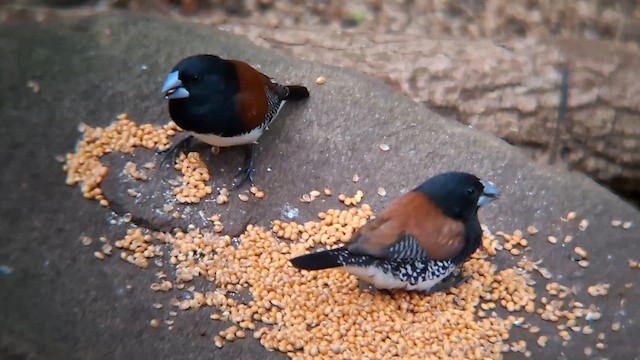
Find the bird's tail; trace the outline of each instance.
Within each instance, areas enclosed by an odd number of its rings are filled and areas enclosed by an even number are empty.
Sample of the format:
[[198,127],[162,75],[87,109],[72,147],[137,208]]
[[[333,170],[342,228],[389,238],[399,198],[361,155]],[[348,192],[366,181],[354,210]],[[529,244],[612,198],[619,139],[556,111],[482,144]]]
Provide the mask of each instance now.
[[287,94],[284,100],[288,100],[297,101],[302,100],[309,97],[309,92],[307,88],[303,86],[297,85],[290,85],[285,87],[287,90]]
[[350,254],[345,248],[337,248],[334,249],[308,254],[296,257],[290,260],[294,267],[304,270],[318,270],[338,267],[346,265],[345,260],[349,258]]

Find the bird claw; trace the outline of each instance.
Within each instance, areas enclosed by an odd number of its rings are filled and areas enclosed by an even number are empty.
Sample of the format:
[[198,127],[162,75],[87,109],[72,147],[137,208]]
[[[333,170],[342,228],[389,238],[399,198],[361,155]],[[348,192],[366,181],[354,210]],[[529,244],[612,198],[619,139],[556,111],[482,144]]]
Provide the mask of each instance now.
[[256,170],[252,167],[248,167],[246,168],[240,169],[234,176],[235,180],[236,179],[240,178],[239,182],[233,186],[233,189],[236,189],[242,186],[248,179],[252,184],[254,183],[253,174]]
[[190,135],[185,137],[174,144],[169,148],[165,150],[160,150],[156,151],[156,155],[157,154],[167,153],[161,161],[160,166],[161,168],[169,157],[171,160],[171,164],[175,164],[179,152],[191,146],[191,141],[193,137]]

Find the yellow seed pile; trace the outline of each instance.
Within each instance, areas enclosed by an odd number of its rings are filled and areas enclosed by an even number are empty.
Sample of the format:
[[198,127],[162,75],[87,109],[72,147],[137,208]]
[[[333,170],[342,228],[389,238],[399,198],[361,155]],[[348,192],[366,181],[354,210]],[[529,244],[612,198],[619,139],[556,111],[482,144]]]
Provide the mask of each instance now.
[[162,255],[162,253],[159,245],[153,243],[154,237],[150,234],[144,232],[142,228],[132,228],[127,230],[126,236],[123,239],[115,241],[114,245],[118,248],[122,250],[120,254],[121,259],[141,268],[147,268],[149,265],[149,259]]
[[212,193],[212,188],[205,183],[211,179],[206,164],[201,160],[199,152],[190,152],[186,155],[181,152],[174,167],[183,174],[182,183],[174,188],[173,192],[177,200],[181,203],[197,203],[206,196]]
[[79,125],[79,131],[83,134],[83,138],[77,145],[75,153],[66,154],[66,159],[63,169],[67,174],[66,184],[72,186],[81,182],[81,190],[85,198],[98,200],[102,206],[108,206],[108,201],[103,194],[100,185],[108,170],[99,160],[104,155],[116,151],[128,153],[132,152],[135,147],[144,147],[148,149],[165,150],[169,145],[169,138],[180,130],[172,121],[160,128],[155,127],[150,124],[139,125],[129,119],[125,113],[118,117],[118,121],[105,128],[93,127],[83,124]]
[[[536,335],[541,329],[526,322],[524,317],[516,317],[515,312],[525,312],[544,320],[557,329],[557,336],[567,343],[574,337],[593,334],[592,322],[602,319],[598,307],[576,301],[577,290],[554,282],[545,283],[545,294],[536,294],[531,273],[537,271],[546,279],[553,277],[549,271],[525,256],[529,243],[520,229],[508,234],[499,231],[494,235],[485,230],[481,248],[463,266],[463,273],[471,276],[468,281],[447,291],[426,295],[414,292],[375,292],[360,289],[357,277],[336,269],[312,272],[296,270],[289,262],[290,258],[303,254],[320,245],[329,248],[341,246],[374,215],[368,204],[358,207],[364,195],[359,189],[352,198],[340,193],[338,199],[349,209],[320,212],[317,220],[303,223],[273,221],[271,230],[249,225],[239,240],[223,234],[224,226],[218,215],[211,216],[212,230],[206,231],[191,227],[167,233],[152,233],[142,228],[130,228],[124,238],[114,242],[122,260],[142,268],[149,268],[151,260],[161,268],[165,255],[175,270],[175,282],[170,282],[162,271],[156,273],[158,280],[149,287],[155,291],[186,290],[187,296],[171,299],[170,304],[180,310],[207,308],[213,309],[211,319],[228,321],[234,324],[212,338],[212,345],[221,348],[227,342],[244,338],[249,330],[267,349],[277,350],[297,359],[326,358],[410,358],[430,359],[461,358],[469,359],[501,358],[503,352],[510,351],[532,356],[525,341],[509,341],[511,327],[521,327]],[[82,184],[83,196],[109,206],[99,186],[108,170],[100,161],[100,157],[113,151],[130,152],[136,147],[167,149],[170,137],[181,130],[172,122],[159,129],[149,124],[137,125],[122,114],[117,122],[106,128],[79,127],[83,137],[74,154],[68,154],[64,167],[69,185]],[[206,183],[210,176],[198,153],[181,154],[175,167],[183,176],[174,193],[180,203],[195,203],[213,191]],[[517,266],[499,271],[487,258],[504,249],[517,258]],[[196,292],[194,286],[185,287],[197,276],[215,283],[216,291]],[[584,348],[586,355],[607,349],[605,333],[600,333],[592,345]],[[99,249],[93,253],[97,259],[106,260],[114,248],[103,237]],[[128,163],[123,171],[134,179],[143,180],[148,176],[133,163]],[[586,288],[590,296],[607,296],[609,284],[595,284]],[[588,252],[577,246],[573,251],[581,260],[580,266],[588,266]],[[220,205],[229,202],[229,190],[222,188],[215,200]],[[308,203],[322,194],[315,189],[300,200]],[[550,333],[537,337],[537,346],[546,346]],[[249,192],[258,199],[264,197],[264,192],[253,186]],[[167,204],[164,210],[177,218],[183,216]],[[570,212],[560,220],[567,222],[576,219],[576,212]],[[529,226],[526,231],[531,237],[540,232],[535,226]],[[579,230],[586,231],[589,222],[583,218],[579,225]],[[612,226],[632,227],[630,222],[612,222]],[[151,319],[149,325],[154,328],[162,326],[158,319]],[[92,238],[81,237],[82,245],[91,246]],[[615,332],[621,328],[620,322],[612,322],[611,329]],[[637,261],[629,259],[629,268],[640,268]],[[170,244],[170,254],[163,254],[164,243]],[[554,245],[559,239],[550,235],[547,240]],[[165,318],[164,323],[171,328],[174,320]],[[326,187],[322,193],[331,197],[332,190]],[[149,163],[143,167],[151,171],[155,164]],[[387,192],[381,187],[377,193],[383,197]],[[137,197],[137,191],[128,189],[129,195]],[[513,313],[505,317],[498,316],[505,311]],[[564,243],[572,241],[573,237],[565,236]],[[168,315],[176,316],[178,312],[171,310]]]
[[357,190],[355,195],[352,197],[348,197],[347,195],[343,194],[339,194],[338,199],[347,206],[354,206],[360,204],[364,195],[364,194],[361,190]]
[[[267,325],[253,333],[267,349],[282,351],[293,358],[337,357],[350,358],[360,357],[387,358],[395,356],[429,358],[499,358],[504,350],[528,353],[525,342],[508,343],[510,327],[518,319],[512,315],[502,319],[492,310],[499,306],[512,311],[532,308],[536,296],[528,277],[510,268],[499,272],[486,258],[483,249],[464,265],[464,272],[472,276],[470,280],[446,293],[427,295],[409,292],[377,293],[359,289],[357,277],[338,270],[310,272],[297,270],[290,265],[289,258],[305,253],[309,249],[320,244],[331,247],[344,242],[374,214],[367,204],[346,210],[329,210],[319,214],[319,220],[302,224],[274,221],[271,231],[250,225],[236,245],[229,236],[194,229],[157,235],[161,240],[171,244],[170,262],[176,267],[176,284],[181,285],[199,276],[215,283],[217,290],[204,293],[194,292],[190,298],[182,300],[173,299],[172,304],[183,310],[208,306],[216,309],[211,318],[231,321],[235,326],[220,333],[213,340],[214,346],[223,347],[224,342],[242,338],[245,330],[254,330],[258,321]],[[248,289],[251,297],[244,302],[232,297],[229,293],[241,293]],[[165,280],[152,285],[154,290],[162,291],[170,287]]]

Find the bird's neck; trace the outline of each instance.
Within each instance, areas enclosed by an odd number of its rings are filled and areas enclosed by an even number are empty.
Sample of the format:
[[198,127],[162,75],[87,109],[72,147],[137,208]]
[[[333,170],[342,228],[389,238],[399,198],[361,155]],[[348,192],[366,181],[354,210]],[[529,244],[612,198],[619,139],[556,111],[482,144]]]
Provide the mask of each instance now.
[[455,264],[459,264],[465,261],[478,249],[481,244],[482,240],[482,230],[480,225],[477,219],[472,220],[465,220],[465,244],[462,250],[451,260]]

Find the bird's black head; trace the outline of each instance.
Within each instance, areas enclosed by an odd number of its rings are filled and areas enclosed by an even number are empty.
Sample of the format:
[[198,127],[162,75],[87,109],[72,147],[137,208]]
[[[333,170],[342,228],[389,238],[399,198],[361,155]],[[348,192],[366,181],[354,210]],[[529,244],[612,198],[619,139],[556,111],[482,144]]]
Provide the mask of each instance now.
[[223,92],[228,83],[228,79],[235,76],[233,65],[217,56],[213,55],[194,55],[186,58],[180,61],[171,71],[164,83],[161,91],[168,100],[187,99],[194,101],[208,101],[211,94],[219,94]]
[[161,91],[169,102],[169,111],[172,119],[183,129],[199,133],[226,132],[226,123],[232,123],[235,119],[235,107],[233,101],[234,96],[239,92],[239,84],[235,66],[230,62],[214,55],[194,55],[181,60],[171,71],[164,83]]
[[487,182],[479,179],[475,176],[471,174],[460,172],[449,172],[434,176],[415,189],[422,192],[432,201],[448,216],[455,219],[463,221],[477,219],[477,210],[479,207],[489,203],[497,198],[498,194],[497,190]]

